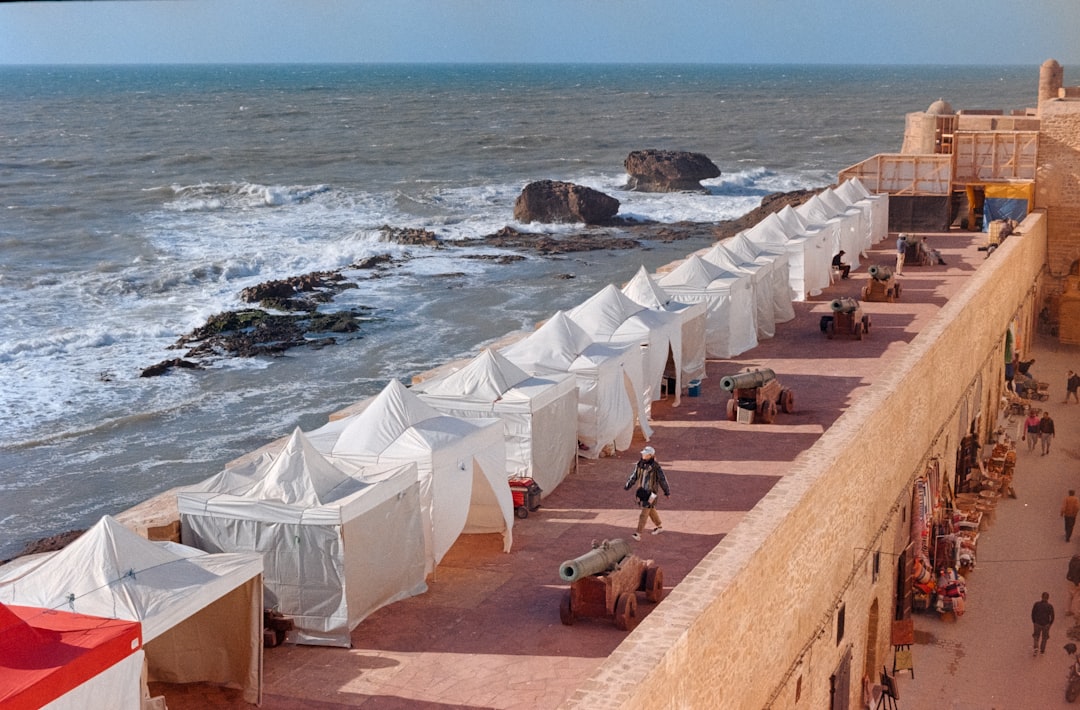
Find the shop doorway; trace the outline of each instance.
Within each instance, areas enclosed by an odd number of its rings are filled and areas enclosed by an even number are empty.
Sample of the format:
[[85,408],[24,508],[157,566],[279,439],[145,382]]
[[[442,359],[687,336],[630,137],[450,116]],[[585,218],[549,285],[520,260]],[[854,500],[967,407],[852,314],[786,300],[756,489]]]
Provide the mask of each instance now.
[[837,670],[830,678],[830,710],[850,710],[850,697],[851,687],[850,678],[851,672],[852,650],[850,645],[847,646]]
[[877,639],[879,624],[879,605],[876,597],[871,606],[868,617],[865,655],[864,664],[864,677],[873,679],[875,670],[879,666],[876,655],[877,649]]

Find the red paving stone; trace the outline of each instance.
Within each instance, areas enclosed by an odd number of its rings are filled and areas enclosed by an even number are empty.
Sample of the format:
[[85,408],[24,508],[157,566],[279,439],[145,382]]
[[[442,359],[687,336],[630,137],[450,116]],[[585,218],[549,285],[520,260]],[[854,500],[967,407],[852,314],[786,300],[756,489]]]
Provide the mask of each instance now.
[[[387,606],[363,621],[352,635],[353,649],[289,646],[265,650],[264,709],[397,708],[557,708],[575,692],[627,635],[606,619],[580,619],[571,627],[559,623],[559,603],[569,586],[558,577],[559,563],[588,551],[593,541],[630,537],[639,513],[622,487],[644,442],[638,436],[630,450],[609,458],[579,461],[579,470],[543,500],[543,507],[515,525],[513,552],[504,555],[498,535],[462,535],[441,563],[428,593]],[[885,368],[902,362],[903,349],[985,257],[975,248],[986,241],[982,233],[955,232],[929,235],[949,265],[905,268],[899,302],[862,304],[871,319],[870,335],[862,341],[841,337],[828,341],[819,329],[819,316],[830,313],[828,302],[841,295],[857,296],[866,282],[868,264],[892,265],[895,235],[877,245],[862,268],[809,302],[795,304],[796,319],[777,326],[776,336],[732,361],[709,360],[700,397],[684,396],[678,408],[669,399],[654,404],[652,441],[673,490],[659,505],[665,532],[633,544],[637,556],[654,559],[663,571],[666,589],[678,584],[726,535]],[[749,366],[772,367],[784,387],[794,390],[796,412],[778,414],[774,424],[742,424],[725,420],[728,395],[719,385],[720,378]],[[245,707],[236,692],[203,686],[155,685],[155,692],[165,693],[170,710]],[[647,615],[654,606],[639,595],[639,615]]]

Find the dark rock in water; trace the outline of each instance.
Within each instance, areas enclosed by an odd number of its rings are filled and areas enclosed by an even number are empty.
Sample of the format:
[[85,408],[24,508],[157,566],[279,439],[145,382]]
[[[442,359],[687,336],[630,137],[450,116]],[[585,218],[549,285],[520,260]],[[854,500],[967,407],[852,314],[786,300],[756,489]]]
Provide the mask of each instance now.
[[240,298],[247,303],[258,303],[265,308],[288,311],[314,311],[319,304],[331,301],[336,293],[357,285],[345,281],[345,277],[334,271],[313,273],[266,282],[241,290]]
[[772,193],[763,197],[760,206],[736,219],[720,222],[713,231],[718,239],[727,238],[754,226],[774,212],[778,212],[788,205],[794,208],[806,202],[825,188],[809,190],[798,190],[781,193]]
[[590,188],[566,182],[544,180],[527,184],[515,202],[513,217],[520,222],[561,223],[582,222],[586,224],[604,224],[609,222],[616,216],[620,204],[618,200],[603,193]]
[[580,232],[575,234],[555,236],[545,234],[520,232],[510,227],[505,227],[497,232],[477,239],[460,240],[454,243],[460,246],[489,246],[498,248],[527,250],[547,256],[594,250],[637,248],[640,244],[637,239],[610,235],[606,232]]
[[705,154],[688,152],[648,149],[630,152],[623,165],[630,177],[626,187],[630,190],[648,192],[706,191],[701,185],[700,180],[718,177],[722,172]]
[[516,254],[466,254],[460,258],[475,260],[491,261],[500,264],[506,264],[513,263],[524,260],[526,257]]
[[146,368],[141,372],[140,377],[152,377],[159,376],[164,374],[173,368],[190,369],[200,370],[204,368],[197,363],[189,360],[175,358],[160,362],[156,364]]
[[434,233],[427,230],[416,228],[396,228],[385,224],[380,230],[383,241],[393,242],[413,246],[425,246],[435,248],[441,248],[444,244]]
[[359,261],[352,264],[350,268],[357,269],[374,269],[385,264],[389,264],[393,262],[393,256],[389,254],[381,254],[363,258]]

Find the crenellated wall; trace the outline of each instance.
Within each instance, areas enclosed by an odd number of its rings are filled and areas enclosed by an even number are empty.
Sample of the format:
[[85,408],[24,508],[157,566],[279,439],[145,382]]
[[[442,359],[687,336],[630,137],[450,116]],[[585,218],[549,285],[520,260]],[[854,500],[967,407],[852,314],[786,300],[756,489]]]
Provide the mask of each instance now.
[[[952,476],[957,441],[974,412],[982,410],[983,436],[994,426],[1003,379],[1004,335],[1010,324],[1020,322],[1021,351],[1029,345],[1037,285],[1046,256],[1047,216],[1037,211],[1019,225],[1020,236],[1009,237],[908,346],[903,359],[911,368],[895,370],[876,383],[796,462],[793,472],[784,478],[625,641],[565,707],[591,710],[596,707],[653,710],[660,708],[829,708],[831,678],[850,653],[850,707],[860,707],[860,680],[867,662],[878,669],[887,657],[897,577],[896,561],[907,542],[913,482],[937,456],[945,475]],[[837,640],[837,616],[842,607],[845,620],[844,638]],[[874,579],[873,559],[880,550],[880,574]]]

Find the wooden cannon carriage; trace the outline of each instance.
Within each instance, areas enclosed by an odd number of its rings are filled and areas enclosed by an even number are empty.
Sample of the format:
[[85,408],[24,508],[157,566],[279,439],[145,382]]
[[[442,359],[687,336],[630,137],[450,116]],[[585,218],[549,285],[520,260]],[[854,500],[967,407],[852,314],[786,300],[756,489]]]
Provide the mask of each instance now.
[[778,410],[788,413],[794,412],[794,396],[792,390],[783,388],[777,379],[773,370],[766,368],[761,368],[723,377],[720,382],[722,388],[732,394],[727,406],[727,418],[731,421],[739,421],[741,412],[753,413],[753,417],[745,417],[747,421],[759,421],[763,423],[772,423]]
[[868,272],[871,278],[862,290],[862,297],[864,301],[879,302],[892,302],[900,297],[901,289],[900,283],[896,281],[892,270],[885,266],[874,265],[869,267]]
[[820,329],[828,339],[833,339],[838,334],[849,335],[857,340],[862,340],[869,332],[871,323],[869,315],[864,314],[858,301],[852,298],[839,298],[834,300],[829,304],[833,314],[822,316],[820,322]]
[[619,630],[632,630],[640,620],[637,611],[637,591],[644,591],[648,602],[659,602],[663,595],[663,571],[651,560],[643,560],[631,553],[629,544],[621,538],[596,544],[590,552],[563,563],[559,572],[561,579],[572,584],[560,603],[560,621],[566,625],[572,625],[577,618],[611,618]]

